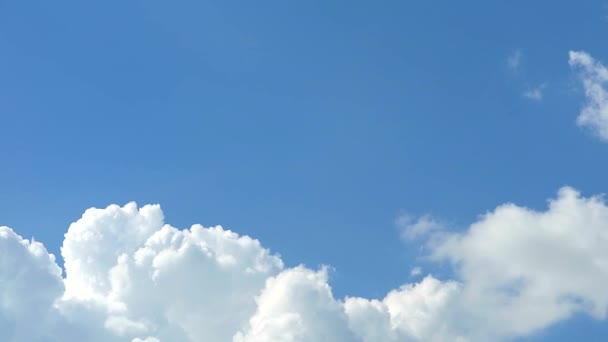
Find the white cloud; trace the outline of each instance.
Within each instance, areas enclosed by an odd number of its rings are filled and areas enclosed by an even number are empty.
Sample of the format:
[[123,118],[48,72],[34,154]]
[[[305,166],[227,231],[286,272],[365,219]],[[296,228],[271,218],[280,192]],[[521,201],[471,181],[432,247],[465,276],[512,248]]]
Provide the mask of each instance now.
[[608,283],[608,208],[601,197],[584,198],[572,188],[565,187],[560,190],[557,199],[550,200],[548,210],[541,212],[510,204],[506,204],[485,215],[465,232],[446,235],[445,239],[434,246],[433,255],[436,260],[448,260],[452,262],[463,285],[462,299],[469,308],[470,317],[484,317],[484,329],[500,336],[512,336],[529,334],[578,313],[587,313],[599,319],[604,319],[608,308],[608,294],[605,290]]
[[105,209],[99,209],[91,208],[84,213],[81,219],[71,225],[67,231],[61,251],[65,261],[66,276],[66,298],[75,297],[86,299],[92,299],[96,296],[103,297],[107,295],[111,287],[108,273],[115,265],[119,256],[125,254],[131,254],[141,247],[148,238],[162,227],[164,218],[162,212],[158,206],[145,206],[138,210],[136,203],[130,203],[122,208],[114,204]]
[[521,65],[523,54],[521,50],[517,49],[518,50],[513,51],[511,55],[508,56],[507,61],[507,65],[510,69],[515,71],[519,69]]
[[348,321],[341,302],[334,298],[330,287],[327,282],[327,272],[325,268],[315,272],[301,266],[287,270],[268,280],[265,287],[257,300],[257,311],[250,319],[244,333],[237,334],[234,342],[277,341],[354,341],[358,340],[348,326]]
[[0,227],[0,341],[43,341],[51,332],[51,327],[54,319],[58,314],[53,307],[53,303],[64,291],[61,275],[61,269],[56,265],[54,257],[48,254],[43,245],[37,242],[25,240],[7,227]]
[[570,51],[569,56],[569,63],[573,69],[577,72],[583,84],[587,101],[577,118],[577,124],[582,127],[588,128],[602,140],[608,141],[608,93],[605,87],[608,77],[608,70],[604,65],[599,62],[594,60],[590,55],[584,52]]
[[422,268],[420,267],[414,267],[410,272],[410,276],[414,277],[422,274]]
[[423,237],[433,232],[441,229],[443,225],[440,221],[428,214],[417,217],[407,214],[401,214],[396,220],[397,225],[401,231],[402,238],[406,240],[412,240]]
[[148,337],[144,339],[136,338],[131,341],[133,342],[160,342],[159,340],[153,337]]
[[66,266],[65,278],[53,258],[40,243],[25,240],[6,227],[0,229],[0,340],[17,342],[28,341],[158,342],[177,341],[335,341],[339,342],[414,341],[498,341],[536,332],[577,313],[586,313],[604,319],[608,305],[608,249],[608,208],[600,197],[583,198],[571,188],[563,188],[544,212],[506,204],[485,215],[462,233],[443,233],[429,244],[432,260],[448,260],[453,266],[457,279],[442,281],[428,274],[418,283],[406,284],[377,299],[350,297],[340,299],[333,296],[327,268],[312,270],[302,266],[286,268],[279,257],[271,253],[255,240],[218,227],[205,228],[199,225],[183,230],[166,225],[160,207],[128,205],[89,210],[69,228],[62,249]]
[[347,298],[344,305],[349,319],[351,328],[366,342],[383,341],[428,341],[433,342],[446,341],[466,341],[465,337],[460,335],[454,328],[457,326],[454,321],[455,316],[451,311],[460,291],[460,285],[455,282],[442,282],[428,275],[421,283],[405,285],[398,289],[391,291],[383,300],[370,300],[362,298]]
[[539,101],[543,99],[544,94],[544,90],[546,86],[546,84],[544,83],[536,87],[532,87],[527,89],[523,94],[524,97],[529,99],[532,100]]

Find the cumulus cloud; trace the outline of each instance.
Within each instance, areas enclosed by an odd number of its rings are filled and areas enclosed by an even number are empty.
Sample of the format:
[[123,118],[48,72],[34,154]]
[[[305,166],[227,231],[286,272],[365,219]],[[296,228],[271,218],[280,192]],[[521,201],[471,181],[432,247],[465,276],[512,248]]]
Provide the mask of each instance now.
[[456,233],[445,232],[429,241],[430,259],[452,264],[456,278],[444,281],[427,274],[418,282],[404,285],[387,293],[383,298],[335,297],[330,286],[328,268],[310,269],[303,266],[286,267],[278,256],[263,247],[259,241],[221,228],[195,225],[185,230],[166,225],[160,206],[113,205],[103,209],[90,209],[68,228],[62,248],[65,265],[65,275],[41,243],[24,239],[7,227],[0,228],[0,340],[13,342],[30,341],[129,341],[133,342],[210,341],[252,342],[257,341],[335,341],[339,342],[418,341],[435,342],[505,340],[532,333],[581,312],[603,320],[608,306],[608,295],[604,290],[608,282],[608,208],[601,197],[584,198],[572,188],[563,188],[545,211],[537,211],[511,204],[505,204],[486,214],[464,231]]
[[355,341],[359,340],[348,327],[348,321],[341,302],[334,298],[330,287],[327,282],[327,269],[322,269],[316,272],[300,266],[293,269],[287,270],[268,280],[261,294],[257,299],[257,311],[250,320],[245,334],[240,333],[236,335],[235,342],[274,341]]
[[556,199],[550,200],[548,210],[541,212],[507,203],[485,215],[465,232],[449,234],[433,247],[433,257],[437,260],[449,260],[453,264],[463,286],[462,298],[471,309],[473,317],[485,317],[485,329],[503,336],[513,336],[529,334],[578,313],[587,313],[598,319],[604,319],[608,308],[608,294],[605,290],[608,279],[608,208],[601,197],[584,198],[572,188],[566,187],[560,190]]
[[579,51],[569,51],[569,64],[575,70],[582,81],[587,101],[586,102],[577,118],[577,124],[582,127],[590,129],[595,134],[603,141],[608,141],[608,93],[605,87],[608,77],[608,69],[602,64],[585,52]]
[[64,288],[61,275],[61,270],[57,265],[53,256],[49,254],[42,244],[38,242],[25,240],[9,228],[0,226],[0,341],[44,341],[51,332],[53,321],[58,314],[53,306],[54,300],[63,294]]

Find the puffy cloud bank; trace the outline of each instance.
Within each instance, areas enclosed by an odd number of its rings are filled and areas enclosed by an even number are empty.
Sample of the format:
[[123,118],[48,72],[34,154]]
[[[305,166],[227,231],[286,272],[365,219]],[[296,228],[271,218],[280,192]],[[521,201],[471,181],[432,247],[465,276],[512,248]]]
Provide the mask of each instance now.
[[455,280],[440,280],[428,275],[418,283],[408,284],[391,291],[383,298],[334,298],[326,269],[309,269],[303,266],[285,267],[281,259],[264,248],[257,240],[217,227],[207,228],[197,225],[181,230],[166,224],[160,206],[150,205],[139,208],[132,202],[123,207],[113,205],[103,209],[90,209],[68,228],[62,248],[65,265],[65,276],[41,243],[24,239],[7,227],[0,227],[0,341],[129,341],[133,342],[206,341],[260,342],[267,341],[362,341],[473,341],[506,340],[538,331],[578,313],[585,313],[599,319],[605,318],[608,301],[608,208],[601,197],[584,198],[572,188],[562,188],[545,211],[536,211],[507,203],[482,216],[465,231],[458,233],[435,231],[428,241],[431,260],[453,264]]

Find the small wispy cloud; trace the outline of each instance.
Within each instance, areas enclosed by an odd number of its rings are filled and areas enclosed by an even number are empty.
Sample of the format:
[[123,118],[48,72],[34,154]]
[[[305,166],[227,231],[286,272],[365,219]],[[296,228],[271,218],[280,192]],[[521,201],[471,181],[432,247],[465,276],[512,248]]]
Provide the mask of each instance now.
[[523,94],[524,97],[531,100],[540,101],[542,100],[544,95],[544,91],[546,87],[546,83],[544,83],[540,85],[535,87],[531,87],[526,90]]
[[396,224],[400,229],[402,238],[406,240],[413,240],[425,236],[432,232],[443,228],[443,223],[428,214],[417,217],[409,214],[401,214],[396,220]]
[[415,277],[420,275],[422,274],[422,270],[421,267],[415,267],[411,269],[410,275],[411,277]]
[[[523,63],[524,55],[521,49],[515,49],[507,56],[506,60],[506,64],[508,68],[512,73],[517,75],[525,80],[527,78],[525,74],[522,69]],[[543,83],[536,86],[528,86],[525,88],[523,88],[521,94],[523,98],[534,101],[542,101],[543,99],[547,84]]]
[[510,54],[507,59],[507,66],[512,70],[518,70],[520,67],[522,62],[523,54],[521,50],[517,49]]

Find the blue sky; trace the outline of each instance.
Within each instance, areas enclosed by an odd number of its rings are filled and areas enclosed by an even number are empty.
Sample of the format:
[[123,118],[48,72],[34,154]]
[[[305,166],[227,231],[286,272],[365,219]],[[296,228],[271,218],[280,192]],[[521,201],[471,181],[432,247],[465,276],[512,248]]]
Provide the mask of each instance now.
[[[347,295],[377,298],[411,280],[410,269],[416,265],[442,279],[453,276],[448,266],[423,259],[419,242],[400,239],[399,215],[432,215],[450,231],[461,231],[500,204],[511,202],[543,212],[560,187],[570,185],[588,196],[606,192],[605,171],[608,166],[607,144],[575,123],[585,99],[580,82],[568,64],[568,51],[582,49],[600,61],[608,61],[608,48],[603,43],[608,27],[608,8],[603,1],[409,1],[378,3],[363,1],[250,2],[148,1],[59,2],[2,0],[0,4],[0,221],[27,238],[33,237],[58,257],[67,227],[88,208],[131,202],[161,204],[167,221],[177,227],[220,225],[258,239],[289,266],[331,265],[330,282],[337,299]],[[601,340],[608,332],[606,323],[581,316],[535,334],[524,341]],[[535,99],[524,94],[538,88]]]

